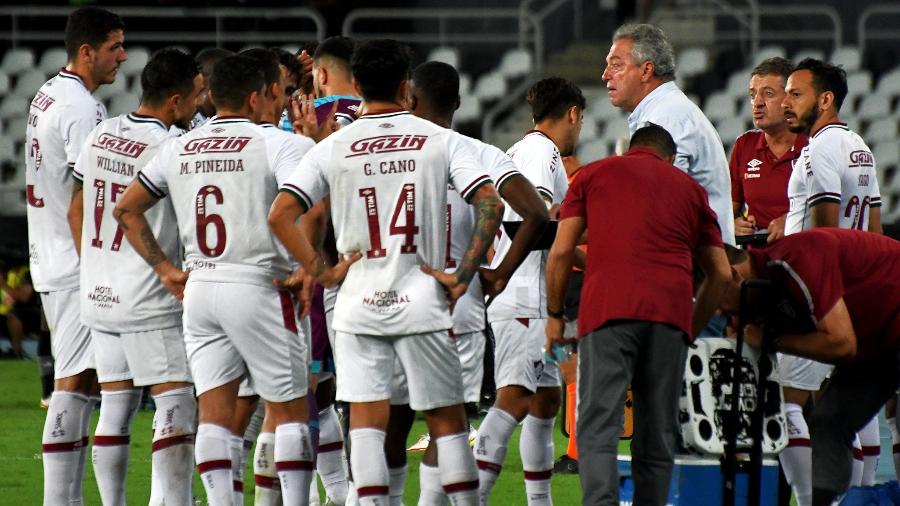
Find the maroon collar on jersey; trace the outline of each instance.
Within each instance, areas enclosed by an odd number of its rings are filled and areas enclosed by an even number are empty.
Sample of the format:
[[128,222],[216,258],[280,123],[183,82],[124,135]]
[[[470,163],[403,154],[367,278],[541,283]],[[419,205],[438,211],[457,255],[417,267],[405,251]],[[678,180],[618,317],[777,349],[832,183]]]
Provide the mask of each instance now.
[[162,121],[155,117],[134,112],[130,113],[126,116],[130,121],[137,123],[154,123],[156,124],[165,130],[169,130]]
[[[795,138],[795,140],[792,146],[782,157],[778,159],[779,161],[789,157],[790,159],[794,159],[798,158],[803,147],[808,144],[808,139],[805,134],[799,133]],[[759,134],[754,147],[756,151],[764,151],[769,149],[764,132],[758,130]]]
[[80,75],[67,69],[63,67],[64,68],[60,68],[58,75],[63,78],[70,79],[78,81],[81,85],[86,87],[83,79]]
[[390,108],[392,109],[387,109],[374,113],[366,113],[358,117],[358,119],[381,118],[391,117],[404,114],[409,114],[409,112],[401,108]]
[[217,115],[210,119],[209,123],[214,124],[226,124],[235,123],[250,122],[246,117],[236,116],[219,116]]
[[822,132],[828,129],[833,128],[837,128],[850,131],[847,124],[842,122],[833,122],[825,125],[817,131],[811,135],[811,138],[815,138]]

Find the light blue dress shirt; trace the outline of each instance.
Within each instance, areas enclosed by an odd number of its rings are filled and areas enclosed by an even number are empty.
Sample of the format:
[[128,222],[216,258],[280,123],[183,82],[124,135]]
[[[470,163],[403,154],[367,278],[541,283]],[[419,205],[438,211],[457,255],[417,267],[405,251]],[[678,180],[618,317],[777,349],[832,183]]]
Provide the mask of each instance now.
[[630,134],[648,123],[656,124],[667,130],[674,139],[676,146],[676,156],[674,164],[689,175],[707,191],[710,206],[717,215],[723,241],[731,245],[735,244],[730,177],[728,163],[721,139],[712,124],[696,104],[691,101],[677,86],[674,82],[667,82],[656,88],[642,100],[628,118]]

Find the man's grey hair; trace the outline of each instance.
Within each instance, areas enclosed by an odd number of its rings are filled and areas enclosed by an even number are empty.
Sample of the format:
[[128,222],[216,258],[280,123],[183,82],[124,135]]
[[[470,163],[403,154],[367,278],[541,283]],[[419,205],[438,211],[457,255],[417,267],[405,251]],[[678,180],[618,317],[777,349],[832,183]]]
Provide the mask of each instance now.
[[639,65],[646,61],[654,63],[654,75],[665,82],[675,80],[675,61],[674,52],[662,29],[656,26],[648,24],[627,24],[620,27],[613,35],[613,42],[621,38],[626,38],[632,41],[631,55],[635,63]]

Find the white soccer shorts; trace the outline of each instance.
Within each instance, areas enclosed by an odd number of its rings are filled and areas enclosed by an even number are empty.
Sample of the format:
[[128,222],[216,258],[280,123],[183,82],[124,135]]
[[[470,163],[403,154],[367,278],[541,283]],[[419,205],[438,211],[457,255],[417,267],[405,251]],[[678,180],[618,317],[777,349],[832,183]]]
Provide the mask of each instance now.
[[[252,378],[247,374],[241,381],[239,386],[238,397],[256,397],[259,395],[253,387]],[[311,336],[310,321],[309,317],[299,320],[299,328],[298,339],[308,339],[304,336]],[[296,367],[301,369],[306,366],[302,363],[298,363]],[[308,357],[306,364],[308,364],[310,359]],[[320,382],[322,380],[320,375]]]
[[266,401],[285,402],[305,396],[308,388],[309,366],[309,350],[308,335],[299,338],[293,300],[289,293],[267,286],[239,283],[189,282],[185,291],[183,317],[187,355],[198,395],[249,374],[252,388]]
[[776,376],[781,386],[807,391],[818,391],[824,381],[830,374],[834,366],[809,359],[782,353],[777,353],[777,361]]
[[545,362],[543,349],[546,341],[546,319],[514,319],[490,322],[495,341],[495,355],[494,359],[495,375],[495,383],[497,388],[514,385],[521,386],[532,392],[536,392],[537,388],[548,387],[560,387],[560,373],[557,365]]
[[471,403],[480,401],[482,383],[484,371],[485,339],[483,330],[469,333],[457,334],[452,337],[456,343],[460,358],[465,402]]
[[[336,331],[335,352],[337,391],[337,399],[347,402],[371,402],[392,399],[392,391],[397,390],[397,376],[402,372],[407,378],[408,403],[413,410],[422,411],[463,403],[462,373],[456,346],[448,331],[402,336],[363,336]],[[393,403],[402,403],[395,395]],[[398,361],[401,370],[394,370]]]
[[182,328],[178,326],[165,329],[126,333],[109,333],[95,329],[91,330],[98,379],[100,383],[128,380],[132,379],[135,386],[156,385],[171,382],[190,382],[191,378],[186,353]]
[[55,380],[74,376],[87,370],[95,368],[94,356],[91,340],[90,330],[80,322],[80,291],[77,287],[67,290],[40,293],[43,309],[51,335],[52,354],[55,361]]

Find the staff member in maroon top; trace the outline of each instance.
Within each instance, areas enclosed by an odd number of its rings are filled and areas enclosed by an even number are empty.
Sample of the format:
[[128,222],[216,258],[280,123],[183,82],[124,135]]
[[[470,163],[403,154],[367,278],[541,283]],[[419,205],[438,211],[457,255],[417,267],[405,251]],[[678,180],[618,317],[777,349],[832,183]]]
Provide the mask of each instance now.
[[[778,329],[777,351],[837,364],[813,409],[809,422],[812,448],[812,506],[828,505],[848,488],[851,472],[851,446],[854,434],[866,424],[898,387],[900,368],[900,243],[880,235],[860,231],[829,228],[816,229],[787,236],[765,247],[745,252],[729,248],[732,276],[721,308],[734,314],[738,308],[740,285],[746,279],[769,279],[776,284],[776,294],[765,301],[777,310],[769,320]],[[760,338],[759,327],[749,326],[745,333],[748,343],[758,345]]]
[[[632,444],[632,474],[635,486],[634,504],[666,504],[676,442],[678,403],[687,344],[703,329],[723,294],[729,271],[716,215],[709,207],[706,191],[689,176],[672,165],[676,145],[667,131],[655,124],[635,131],[628,153],[588,164],[572,184],[561,207],[558,232],[547,262],[547,346],[563,343],[563,302],[576,246],[585,229],[597,247],[589,247],[579,314],[579,348],[577,440],[584,505],[618,505],[617,445],[627,387],[632,384],[634,404],[634,438]],[[692,305],[692,257],[707,275]],[[653,192],[652,188],[665,188],[664,192]]]
[[785,217],[788,210],[787,186],[792,170],[792,164],[808,141],[807,136],[789,131],[781,104],[785,96],[785,84],[794,67],[790,61],[778,56],[764,60],[752,70],[749,88],[749,95],[755,129],[744,133],[735,141],[729,163],[736,236],[750,235],[761,229],[767,229],[769,233],[769,242],[783,236]]

